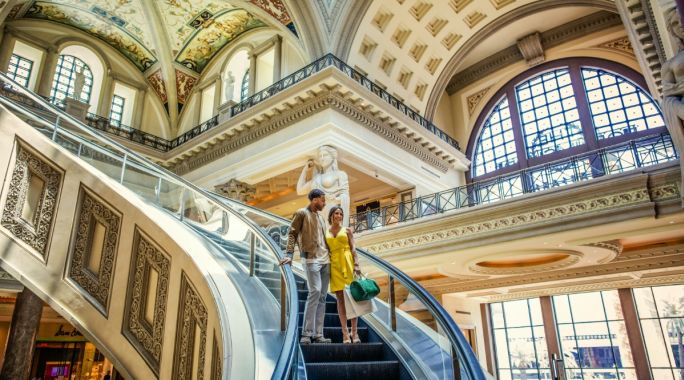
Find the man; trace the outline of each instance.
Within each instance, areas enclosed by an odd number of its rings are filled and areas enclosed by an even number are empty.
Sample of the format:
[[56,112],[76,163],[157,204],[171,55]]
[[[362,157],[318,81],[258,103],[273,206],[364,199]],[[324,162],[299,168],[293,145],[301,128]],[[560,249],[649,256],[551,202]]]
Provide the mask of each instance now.
[[308,295],[305,306],[302,336],[300,340],[300,344],[319,343],[328,343],[332,341],[323,336],[323,330],[327,292],[330,279],[330,257],[325,238],[325,222],[319,213],[326,205],[325,194],[321,189],[313,189],[308,193],[309,205],[304,208],[297,210],[292,220],[289,232],[285,258],[281,260],[280,264],[291,264],[294,251],[295,241],[299,246],[307,279]]

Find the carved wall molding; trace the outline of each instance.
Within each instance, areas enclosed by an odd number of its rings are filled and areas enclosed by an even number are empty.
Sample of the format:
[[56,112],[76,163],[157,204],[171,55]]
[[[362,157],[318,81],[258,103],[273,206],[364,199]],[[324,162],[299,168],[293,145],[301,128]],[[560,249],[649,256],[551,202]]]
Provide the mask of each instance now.
[[555,206],[532,210],[525,212],[458,226],[387,241],[380,243],[366,246],[368,251],[374,253],[386,253],[406,247],[415,247],[421,245],[439,243],[447,241],[451,242],[466,238],[470,239],[480,236],[497,232],[507,231],[554,221],[571,217],[614,209],[643,203],[650,202],[648,191],[645,187],[576,201]]
[[246,146],[278,132],[301,120],[305,119],[325,110],[332,109],[343,114],[363,126],[444,173],[449,169],[450,163],[437,154],[435,150],[431,150],[400,131],[388,121],[384,120],[359,106],[354,101],[332,91],[323,91],[311,98],[281,113],[260,122],[256,122],[246,130],[236,134],[193,156],[178,162],[170,168],[177,174],[182,175],[206,165]]
[[678,199],[681,193],[681,189],[679,189],[679,182],[670,182],[664,184],[653,186],[649,188],[649,194],[653,202],[658,202],[665,201],[674,199]]
[[593,247],[605,249],[614,252],[610,259],[618,257],[622,252],[623,246],[619,240],[612,240],[606,241],[585,244],[585,246]]
[[634,56],[634,50],[628,37],[625,36],[595,46],[602,48],[619,51]]
[[521,38],[517,42],[517,46],[521,53],[525,59],[528,66],[533,66],[542,63],[545,59],[544,52],[544,48],[541,42],[541,34],[537,32]]
[[608,281],[557,287],[550,287],[539,289],[513,293],[514,294],[503,294],[486,296],[487,302],[498,302],[537,297],[584,292],[625,288],[630,288],[673,284],[684,283],[684,275],[673,275],[669,276],[654,277],[626,280]]
[[[620,17],[614,13],[605,11],[600,11],[577,20],[556,27],[540,34],[540,44],[543,49],[548,49],[592,33],[621,24]],[[445,90],[451,95],[486,76],[525,58],[516,44],[495,53],[484,59],[454,74]]]
[[[14,168],[11,174],[1,220],[1,225],[17,238],[33,248],[41,259],[46,261],[49,249],[49,244],[53,229],[53,224],[61,190],[63,175],[63,170],[53,163],[26,147],[22,142],[17,141]],[[43,187],[35,208],[33,220],[28,222],[22,218],[23,208],[29,194],[30,183],[32,175],[38,177],[43,183]]]
[[[487,267],[472,263],[468,266],[468,270],[474,273],[496,276],[519,274],[536,273],[542,271],[556,270],[568,267],[578,263],[583,256],[581,252],[564,250],[555,250],[558,253],[568,254],[568,257],[558,261],[550,263],[525,267],[524,266],[516,267]],[[476,261],[488,260],[486,258],[481,258]]]
[[[121,213],[97,196],[82,184],[79,191],[79,204],[74,226],[73,236],[70,251],[69,268],[67,276],[90,296],[86,298],[107,317],[112,285],[114,267],[120,231]],[[98,272],[94,273],[87,267],[95,228],[99,222],[105,229],[100,262]]]
[[212,369],[211,380],[220,380],[222,375],[222,357],[221,353],[216,336],[216,335],[213,336],[212,353]]
[[488,92],[489,91],[491,87],[487,87],[479,91],[474,94],[467,97],[467,101],[468,113],[472,116],[477,106]]
[[[494,279],[463,281],[457,281],[453,279],[443,279],[427,281],[422,284],[427,290],[439,293],[468,292],[490,289],[505,288],[513,288],[527,285],[566,281],[596,278],[633,272],[651,271],[660,269],[684,266],[684,248],[670,250],[670,254],[649,258],[620,261],[590,266],[553,271],[540,272],[533,276],[520,275]],[[516,295],[525,290],[515,291]],[[598,283],[601,281],[592,281]]]
[[[166,314],[170,269],[170,258],[150,237],[136,226],[131,258],[131,268],[126,303],[126,311],[124,315],[123,333],[131,343],[140,353],[155,374],[159,375],[159,366],[163,343],[164,323]],[[149,323],[145,318],[145,303],[148,299],[148,285],[150,270],[155,270],[158,275],[157,279],[153,321]]]
[[229,198],[237,200],[241,202],[247,202],[252,200],[255,198],[256,190],[256,186],[243,182],[239,181],[235,178],[231,178],[228,182],[214,186],[216,192],[225,196]]
[[[181,280],[181,287],[178,314],[177,333],[175,348],[173,370],[173,379],[190,379],[194,377],[199,380],[204,380],[204,366],[206,354],[207,311],[205,306],[185,273],[182,273]],[[197,353],[198,361],[196,374],[192,373],[196,333],[195,332],[198,327],[200,332],[199,352]]]

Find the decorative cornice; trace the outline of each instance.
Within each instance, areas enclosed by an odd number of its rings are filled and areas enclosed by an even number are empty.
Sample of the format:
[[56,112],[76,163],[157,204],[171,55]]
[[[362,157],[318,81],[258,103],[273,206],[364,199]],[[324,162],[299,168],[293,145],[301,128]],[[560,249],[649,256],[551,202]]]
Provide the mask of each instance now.
[[[554,28],[540,34],[540,40],[542,48],[547,49],[598,31],[621,24],[620,18],[617,14],[605,11],[601,11]],[[453,76],[446,88],[449,96],[478,80],[507,66],[524,59],[516,43],[476,63],[453,75]]]
[[463,239],[471,239],[485,235],[520,229],[526,227],[559,220],[577,216],[650,202],[648,190],[644,188],[638,188],[625,191],[540,209],[536,209],[521,213],[473,223],[466,224],[441,230],[428,232],[366,246],[367,250],[372,253],[381,253],[386,254],[394,250],[422,245],[457,241]]
[[354,102],[332,91],[322,91],[322,92],[298,105],[269,119],[257,122],[247,129],[230,137],[198,154],[173,165],[171,169],[177,174],[181,175],[201,167],[230,153],[280,131],[303,119],[328,109],[332,109],[345,115],[418,158],[443,172],[447,172],[450,164],[442,159],[433,151],[400,132],[393,124],[380,118],[360,107]]
[[486,275],[498,276],[507,275],[513,275],[535,273],[542,271],[556,270],[568,267],[577,264],[582,257],[582,252],[563,250],[556,250],[557,253],[565,254],[569,255],[565,258],[558,261],[546,264],[523,267],[524,266],[514,267],[496,268],[480,266],[476,262],[468,266],[468,270],[474,273]]
[[545,296],[593,291],[651,286],[684,283],[684,275],[671,275],[669,276],[663,276],[635,279],[600,282],[593,282],[590,284],[583,284],[555,287],[548,287],[528,291],[488,296],[485,297],[488,302],[497,302]]
[[611,240],[609,241],[605,241],[585,244],[585,246],[605,249],[613,252],[612,258],[618,257],[622,252],[623,246],[619,240]]
[[578,280],[582,278],[601,277],[618,274],[684,266],[684,247],[669,250],[671,254],[650,258],[614,262],[577,268],[573,268],[557,271],[549,271],[539,272],[532,276],[520,275],[494,279],[466,281],[461,281],[454,279],[442,279],[426,282],[422,284],[427,290],[440,293],[460,292],[513,287],[559,281]]

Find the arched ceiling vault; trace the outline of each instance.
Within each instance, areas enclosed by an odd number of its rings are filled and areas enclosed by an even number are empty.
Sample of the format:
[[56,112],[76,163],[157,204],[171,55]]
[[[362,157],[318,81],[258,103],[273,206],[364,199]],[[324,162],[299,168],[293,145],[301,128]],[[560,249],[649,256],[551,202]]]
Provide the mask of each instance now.
[[[617,13],[615,2],[610,0],[424,0],[386,0],[371,2],[357,27],[348,33],[352,42],[347,49],[338,55],[346,56],[349,64],[367,73],[369,77],[379,83],[429,119],[433,118],[439,101],[453,77],[464,68],[462,63],[467,56],[493,33],[503,30],[518,19],[548,10],[563,7],[588,7],[598,12],[602,10]],[[529,33],[535,33],[535,25],[529,25]],[[352,23],[348,18],[344,23]],[[525,34],[516,37],[522,38]]]
[[288,10],[282,0],[81,0],[33,0],[16,2],[9,13],[8,19],[23,19],[42,20],[71,26],[98,38],[111,46],[135,65],[143,74],[167,110],[173,131],[177,128],[179,115],[193,88],[210,61],[218,55],[221,50],[246,33],[259,28],[275,28],[296,46],[302,46],[295,25]]

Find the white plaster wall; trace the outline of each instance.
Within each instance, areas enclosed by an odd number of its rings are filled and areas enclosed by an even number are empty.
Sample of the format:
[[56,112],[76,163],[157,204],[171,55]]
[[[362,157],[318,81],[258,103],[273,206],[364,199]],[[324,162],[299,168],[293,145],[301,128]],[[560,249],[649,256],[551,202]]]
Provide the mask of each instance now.
[[486,360],[484,336],[484,327],[482,323],[482,317],[480,309],[480,304],[477,299],[466,298],[454,295],[444,294],[442,297],[442,304],[449,314],[461,328],[475,329],[476,337],[476,354],[481,365],[486,373]]
[[131,126],[136,99],[136,90],[119,82],[115,82],[114,89],[114,94],[120,96],[125,99],[125,100],[122,118],[122,122],[124,125]]
[[36,84],[41,68],[42,58],[44,54],[41,50],[34,47],[20,40],[15,41],[13,53],[23,57],[32,61],[33,63],[32,68],[29,79],[28,88],[34,92],[36,88]]

